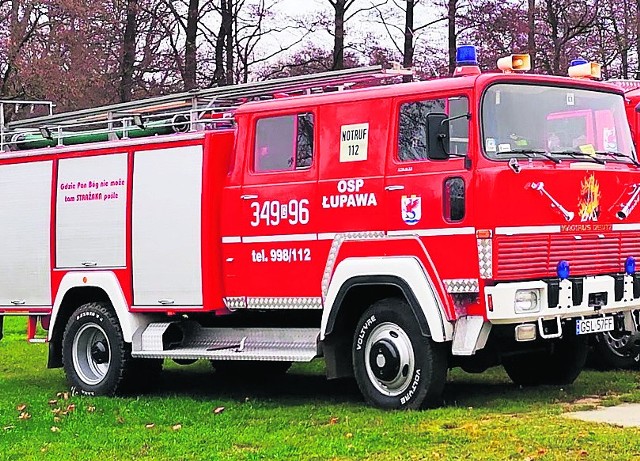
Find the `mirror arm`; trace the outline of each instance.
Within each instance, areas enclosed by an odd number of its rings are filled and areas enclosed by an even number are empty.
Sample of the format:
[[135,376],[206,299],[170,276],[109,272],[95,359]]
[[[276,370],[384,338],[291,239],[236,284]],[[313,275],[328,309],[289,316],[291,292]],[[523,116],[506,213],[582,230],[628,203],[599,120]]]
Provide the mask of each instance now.
[[444,126],[445,124],[458,119],[465,118],[468,120],[472,119],[471,118],[471,114],[472,113],[468,112],[467,113],[447,118],[446,118],[440,122],[441,126]]

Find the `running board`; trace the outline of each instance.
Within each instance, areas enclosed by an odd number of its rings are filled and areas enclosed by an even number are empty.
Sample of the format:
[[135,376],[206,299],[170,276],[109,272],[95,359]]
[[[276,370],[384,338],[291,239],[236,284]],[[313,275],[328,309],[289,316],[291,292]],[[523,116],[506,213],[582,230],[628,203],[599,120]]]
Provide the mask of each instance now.
[[318,346],[319,328],[204,328],[194,322],[166,322],[164,323],[153,323],[136,331],[133,337],[132,357],[139,358],[199,359],[220,360],[290,361],[295,362],[308,362],[318,356]]

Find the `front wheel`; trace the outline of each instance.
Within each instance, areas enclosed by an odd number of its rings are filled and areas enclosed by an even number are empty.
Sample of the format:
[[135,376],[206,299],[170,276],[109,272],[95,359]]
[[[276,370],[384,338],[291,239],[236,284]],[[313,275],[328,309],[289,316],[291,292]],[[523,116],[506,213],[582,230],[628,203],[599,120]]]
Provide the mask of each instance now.
[[415,316],[409,306],[403,299],[389,298],[374,303],[362,316],[358,322],[353,341],[352,354],[354,373],[358,386],[366,401],[373,406],[385,409],[416,409],[436,406],[441,404],[447,369],[447,353],[443,344],[439,344],[422,335]]

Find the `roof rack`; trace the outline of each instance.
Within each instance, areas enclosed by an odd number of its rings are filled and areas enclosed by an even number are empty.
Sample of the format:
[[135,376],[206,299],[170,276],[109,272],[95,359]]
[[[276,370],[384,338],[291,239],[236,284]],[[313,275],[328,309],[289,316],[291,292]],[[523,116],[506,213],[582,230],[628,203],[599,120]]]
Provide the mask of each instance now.
[[192,91],[88,109],[10,122],[2,128],[0,139],[0,152],[8,150],[19,150],[68,145],[200,130],[230,128],[234,126],[233,115],[239,105],[252,101],[382,85],[396,82],[400,76],[411,74],[411,70],[403,69],[383,70],[382,65],[351,69],[299,76]]

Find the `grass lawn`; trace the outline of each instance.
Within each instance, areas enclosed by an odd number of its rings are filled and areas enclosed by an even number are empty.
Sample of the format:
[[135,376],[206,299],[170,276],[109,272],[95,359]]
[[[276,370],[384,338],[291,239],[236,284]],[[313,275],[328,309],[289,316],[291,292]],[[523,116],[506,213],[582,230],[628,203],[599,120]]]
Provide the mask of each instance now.
[[640,401],[640,372],[584,372],[573,386],[521,389],[511,384],[501,368],[476,376],[457,371],[451,372],[446,393],[447,404],[443,408],[420,412],[385,412],[365,407],[353,382],[328,382],[322,374],[322,362],[295,367],[278,382],[247,382],[238,385],[220,381],[205,362],[183,367],[168,362],[156,392],[142,396],[126,398],[89,398],[64,395],[67,389],[62,370],[46,370],[46,345],[25,342],[25,318],[5,319],[5,337],[0,343],[0,460],[85,459],[105,460],[120,459],[170,460],[347,459],[389,460],[403,459],[542,460],[566,459],[571,460],[640,459],[640,430],[568,420],[560,416],[569,409],[581,409],[600,399],[604,405],[625,401]]

